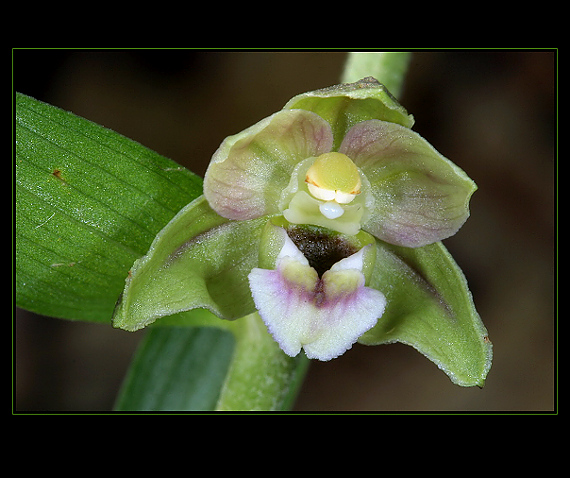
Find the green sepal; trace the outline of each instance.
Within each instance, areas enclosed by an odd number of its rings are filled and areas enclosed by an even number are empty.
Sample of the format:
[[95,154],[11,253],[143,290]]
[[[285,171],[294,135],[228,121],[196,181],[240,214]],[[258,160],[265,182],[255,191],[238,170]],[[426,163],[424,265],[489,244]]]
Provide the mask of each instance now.
[[356,124],[365,120],[376,119],[399,124],[408,128],[413,126],[414,120],[392,95],[385,86],[372,77],[368,77],[354,83],[347,83],[301,94],[294,97],[285,105],[283,109],[300,109],[312,111],[326,120],[331,126],[334,137],[333,151],[337,151],[342,140],[349,129]]
[[182,209],[163,230],[159,232],[146,255],[134,263],[126,282],[125,288],[116,308],[112,323],[115,327],[133,331],[151,324],[158,318],[197,308],[205,308],[222,318],[232,320],[252,313],[255,309],[248,286],[247,275],[257,265],[260,231],[267,219],[263,218],[246,221],[230,221],[218,215],[212,210],[203,195]]
[[433,362],[449,376],[453,383],[463,386],[483,386],[492,361],[492,347],[487,331],[476,310],[464,274],[441,242],[418,248],[406,248],[377,241],[377,257],[371,285],[386,294],[388,306],[377,325],[360,337],[359,342],[368,345],[401,342],[412,346]]

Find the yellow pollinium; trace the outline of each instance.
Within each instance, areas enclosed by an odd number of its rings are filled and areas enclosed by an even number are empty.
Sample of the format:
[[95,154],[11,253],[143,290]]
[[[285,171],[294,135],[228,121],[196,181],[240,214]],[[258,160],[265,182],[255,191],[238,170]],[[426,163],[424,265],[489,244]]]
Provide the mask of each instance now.
[[327,201],[335,201],[340,204],[345,204],[349,203],[360,193],[361,185],[360,174],[356,166],[349,157],[341,153],[336,152],[332,152],[318,156],[307,172],[305,180],[308,186],[309,191],[315,198]]

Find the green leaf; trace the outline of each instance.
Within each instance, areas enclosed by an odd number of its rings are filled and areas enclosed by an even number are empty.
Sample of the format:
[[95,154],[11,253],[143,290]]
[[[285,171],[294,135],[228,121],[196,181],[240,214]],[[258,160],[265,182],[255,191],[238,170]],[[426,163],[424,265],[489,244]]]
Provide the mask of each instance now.
[[378,241],[376,264],[370,285],[386,294],[387,304],[384,314],[376,326],[361,337],[358,342],[369,345],[400,342],[413,346],[442,369],[454,383],[463,386],[483,386],[492,361],[492,346],[485,328],[476,310],[464,275],[449,253],[440,242],[419,248],[407,248],[392,245]]
[[354,83],[342,84],[298,95],[293,98],[285,105],[283,109],[302,109],[312,111],[326,120],[331,126],[334,137],[333,151],[337,151],[343,138],[351,127],[360,122],[372,119],[376,119],[399,124],[410,129],[414,123],[413,115],[408,115],[404,107],[400,105],[384,85],[373,78],[369,77]]
[[127,411],[151,410],[155,411],[172,410],[188,411],[207,410],[233,411],[240,410],[261,410],[265,411],[286,410],[292,406],[308,367],[309,361],[302,353],[294,359],[285,355],[267,332],[257,313],[234,321],[223,321],[202,308],[163,318],[159,323],[163,325],[183,324],[187,327],[151,327],[136,354],[126,378],[116,405],[116,410]]
[[211,410],[215,409],[231,360],[235,342],[232,334],[225,330],[212,327],[156,327],[147,332],[135,355],[115,406],[117,411],[128,411]]
[[43,314],[63,318],[104,322],[109,321],[131,264],[145,253],[156,235],[180,209],[201,193],[201,179],[172,161],[119,134],[70,113],[20,94],[16,94],[16,296],[18,306]]
[[159,233],[145,256],[134,263],[126,283],[124,291],[113,318],[113,326],[132,331],[147,326],[158,318],[197,308],[207,308],[221,318],[235,319],[251,313],[255,309],[248,286],[247,275],[257,264],[261,229],[267,221],[267,217],[246,221],[230,221],[218,215],[212,210],[203,195],[181,210],[177,216]]

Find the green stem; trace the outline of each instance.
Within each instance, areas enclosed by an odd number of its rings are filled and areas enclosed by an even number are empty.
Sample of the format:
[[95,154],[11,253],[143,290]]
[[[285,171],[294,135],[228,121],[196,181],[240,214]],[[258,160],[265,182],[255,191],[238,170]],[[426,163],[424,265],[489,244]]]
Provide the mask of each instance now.
[[171,410],[186,411],[207,410],[244,411],[255,410],[268,411],[287,410],[291,408],[308,368],[309,361],[303,353],[294,358],[286,356],[268,333],[259,315],[255,313],[235,321],[223,321],[203,309],[177,314],[181,324],[186,322],[187,327],[159,326],[151,327],[136,353],[115,406],[116,411],[160,411]]
[[409,52],[350,52],[347,60],[342,77],[342,82],[351,83],[368,76],[372,76],[385,85],[392,94],[398,99],[402,91],[405,76],[411,55]]
[[287,357],[280,349],[278,345],[268,333],[258,313],[254,313],[231,323],[231,329],[234,334],[236,341],[233,359],[229,369],[215,410],[286,410],[291,408],[308,368],[309,362],[303,352],[295,358]]

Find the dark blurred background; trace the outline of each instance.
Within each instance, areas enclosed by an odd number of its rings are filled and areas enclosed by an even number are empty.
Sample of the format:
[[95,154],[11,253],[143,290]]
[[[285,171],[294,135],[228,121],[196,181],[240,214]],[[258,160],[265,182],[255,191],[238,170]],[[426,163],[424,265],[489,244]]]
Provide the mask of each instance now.
[[[411,347],[398,344],[371,347],[356,345],[341,358],[325,363],[313,361],[296,405],[296,410],[468,410],[542,411],[554,408],[555,360],[554,341],[554,247],[555,241],[554,188],[556,117],[556,57],[554,52],[524,51],[446,51],[414,53],[400,101],[416,118],[415,130],[464,170],[480,187],[471,200],[471,217],[457,235],[444,241],[467,276],[477,308],[494,343],[494,361],[484,389],[453,386],[445,374]],[[73,112],[119,132],[203,175],[211,156],[225,136],[239,132],[280,109],[295,94],[339,83],[346,52],[127,51],[15,50],[13,57],[14,89]],[[77,411],[110,410],[128,364],[142,333],[128,333],[109,326],[59,320],[18,311],[16,321],[16,410]]]

